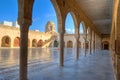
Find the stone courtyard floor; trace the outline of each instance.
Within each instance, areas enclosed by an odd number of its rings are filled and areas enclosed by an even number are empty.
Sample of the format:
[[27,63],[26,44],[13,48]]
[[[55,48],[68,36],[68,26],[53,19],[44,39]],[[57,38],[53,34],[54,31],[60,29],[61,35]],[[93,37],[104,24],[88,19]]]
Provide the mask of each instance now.
[[[77,62],[75,59],[74,54],[75,56],[74,49],[65,49],[65,58],[64,67],[59,67],[58,62],[59,64],[59,50],[55,49],[41,49],[43,50],[37,49],[30,49],[28,53],[29,53],[28,60],[28,80],[114,80],[114,76],[112,66],[110,55],[109,51],[105,50],[107,51],[103,50],[97,51],[91,55],[89,53],[85,58],[82,51],[80,51],[80,54],[79,59]],[[14,49],[16,50],[8,50],[2,51],[1,49],[0,57],[1,55],[0,69],[0,80],[20,80],[18,79],[19,75],[19,63],[18,65],[19,60],[18,55],[19,57],[19,49]],[[11,57],[8,53],[9,53],[9,51],[13,53],[11,53]],[[8,63],[9,61],[9,65]],[[4,55],[3,53],[4,52]]]
[[114,79],[111,61],[109,51],[99,51],[91,55],[88,54],[85,58],[82,54],[79,58],[80,58],[76,63],[75,59],[71,58],[72,59],[65,60],[64,67],[60,67],[56,64],[51,65],[46,68],[42,70],[38,70],[34,72],[32,72],[29,76],[29,80],[114,80]]

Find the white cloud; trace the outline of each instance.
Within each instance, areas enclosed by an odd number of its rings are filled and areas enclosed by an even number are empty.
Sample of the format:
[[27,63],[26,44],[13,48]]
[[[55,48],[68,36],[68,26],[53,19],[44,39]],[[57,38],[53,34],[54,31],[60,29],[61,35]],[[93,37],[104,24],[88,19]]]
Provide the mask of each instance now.
[[67,28],[66,31],[66,33],[73,34],[74,33],[74,29]]
[[38,18],[33,18],[33,22],[38,22],[36,21],[40,20],[40,17],[36,17]]
[[55,14],[51,13],[47,14],[46,15],[47,18],[53,17],[57,16]]

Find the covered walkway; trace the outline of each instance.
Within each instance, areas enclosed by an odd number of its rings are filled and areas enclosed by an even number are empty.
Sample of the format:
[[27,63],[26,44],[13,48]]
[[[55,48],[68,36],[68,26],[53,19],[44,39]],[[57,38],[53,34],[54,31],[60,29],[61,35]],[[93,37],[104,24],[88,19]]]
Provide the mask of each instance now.
[[[82,55],[80,55],[80,57],[78,61],[79,62],[75,61],[75,59],[71,57],[72,58],[66,58],[64,67],[60,67],[55,63],[59,63],[58,62],[56,58],[53,63],[54,63],[54,64],[47,67],[43,69],[37,69],[37,70],[32,72],[31,74],[29,71],[29,78],[27,79],[32,80],[114,80],[114,76],[112,66],[110,55],[109,51],[105,50],[107,51],[103,50],[105,51],[98,51],[95,53],[91,55],[87,54],[87,56],[85,57]],[[41,66],[40,64],[39,66]]]

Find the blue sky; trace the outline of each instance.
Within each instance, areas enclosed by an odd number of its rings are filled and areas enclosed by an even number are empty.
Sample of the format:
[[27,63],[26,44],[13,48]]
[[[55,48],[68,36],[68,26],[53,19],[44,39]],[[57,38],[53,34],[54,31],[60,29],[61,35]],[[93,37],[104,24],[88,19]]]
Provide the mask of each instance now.
[[[57,30],[57,20],[56,13],[52,4],[50,0],[35,0],[33,10],[33,22],[31,26],[30,25],[30,30],[38,30],[42,32],[46,31],[45,30],[46,23],[49,21],[53,21],[54,22],[56,27],[56,32]],[[0,14],[0,22],[5,21],[3,20],[14,22],[17,20],[18,10],[17,0],[1,0],[0,5],[0,11],[1,9]],[[66,23],[65,25],[67,33],[73,33],[74,31],[74,23],[72,19],[72,16],[69,14],[68,14],[66,19]]]

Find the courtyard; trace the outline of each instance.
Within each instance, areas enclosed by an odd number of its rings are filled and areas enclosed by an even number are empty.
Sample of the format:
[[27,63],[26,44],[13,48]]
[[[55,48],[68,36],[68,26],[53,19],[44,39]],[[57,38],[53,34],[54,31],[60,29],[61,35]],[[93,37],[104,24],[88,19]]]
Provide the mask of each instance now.
[[[111,59],[110,54],[108,50],[101,50],[97,51],[90,55],[88,51],[86,57],[85,57],[83,53],[83,49],[79,49],[79,59],[77,62],[75,58],[74,48],[65,48],[64,51],[65,52],[64,55],[65,55],[64,60],[64,67],[60,67],[59,64],[59,49],[57,48],[30,48],[28,54],[28,80],[114,80],[114,76]],[[11,49],[7,48],[9,49],[1,49],[0,52],[0,80],[18,80],[19,78],[19,49]]]

